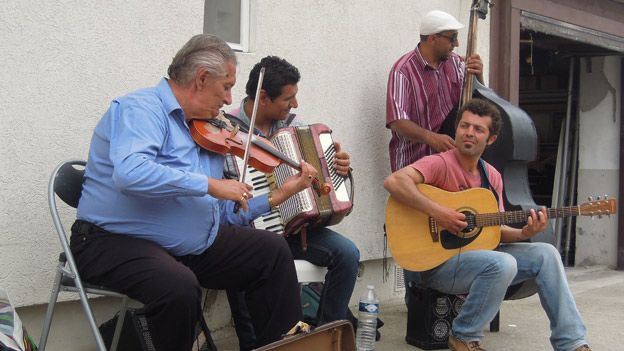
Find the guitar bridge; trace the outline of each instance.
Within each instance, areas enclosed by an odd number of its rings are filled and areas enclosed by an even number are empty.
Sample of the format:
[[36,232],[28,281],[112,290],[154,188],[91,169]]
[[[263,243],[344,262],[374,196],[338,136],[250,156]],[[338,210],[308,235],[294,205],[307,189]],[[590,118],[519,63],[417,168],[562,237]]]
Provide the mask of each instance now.
[[431,237],[433,242],[439,242],[439,235],[437,223],[432,217],[429,217],[429,228]]

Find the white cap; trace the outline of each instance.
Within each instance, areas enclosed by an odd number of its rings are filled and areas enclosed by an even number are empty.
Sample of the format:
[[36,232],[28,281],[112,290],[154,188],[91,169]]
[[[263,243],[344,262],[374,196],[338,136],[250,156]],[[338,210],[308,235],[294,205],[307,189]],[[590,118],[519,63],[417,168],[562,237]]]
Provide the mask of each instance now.
[[464,27],[455,17],[445,12],[437,10],[435,10],[427,13],[422,20],[420,26],[420,35],[429,35],[445,31],[452,30],[456,30],[460,29]]

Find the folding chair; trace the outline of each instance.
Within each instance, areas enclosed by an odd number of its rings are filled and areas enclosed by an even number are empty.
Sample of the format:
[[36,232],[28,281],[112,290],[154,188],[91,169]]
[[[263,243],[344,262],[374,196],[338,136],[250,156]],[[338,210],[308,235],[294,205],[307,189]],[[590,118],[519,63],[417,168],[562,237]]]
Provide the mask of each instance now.
[[69,247],[66,232],[60,218],[56,200],[57,195],[66,205],[76,208],[81,195],[84,173],[85,161],[77,160],[71,160],[60,163],[53,171],[49,181],[48,190],[48,202],[53,222],[57,232],[63,251],[60,253],[56,273],[39,343],[39,350],[44,351],[47,341],[53,317],[54,308],[60,291],[78,293],[80,301],[92,332],[96,340],[98,351],[107,351],[106,347],[99,330],[89,303],[87,294],[117,297],[121,299],[121,306],[110,349],[112,351],[116,350],[127,309],[128,299],[126,295],[110,290],[104,287],[90,284],[81,280],[72,254]]

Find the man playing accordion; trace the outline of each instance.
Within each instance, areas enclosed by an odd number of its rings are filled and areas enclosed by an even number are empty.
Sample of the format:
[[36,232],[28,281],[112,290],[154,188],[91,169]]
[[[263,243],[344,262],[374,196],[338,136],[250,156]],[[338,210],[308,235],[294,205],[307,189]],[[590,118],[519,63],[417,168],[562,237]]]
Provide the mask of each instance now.
[[[359,251],[351,240],[326,227],[312,227],[307,230],[307,243],[302,243],[302,235],[290,235],[286,237],[294,258],[306,260],[316,265],[328,268],[317,318],[318,325],[332,321],[346,318],[350,298],[355,285],[359,261]],[[231,112],[235,122],[248,129],[255,99],[259,99],[255,123],[255,133],[268,138],[281,128],[300,125],[290,110],[298,107],[297,95],[300,76],[298,69],[282,58],[271,56],[267,56],[254,66],[250,73],[246,88],[247,97],[242,100],[239,108]],[[251,349],[255,342],[255,332],[251,324],[244,297],[245,291],[228,290],[228,298],[238,337],[241,350]],[[343,151],[338,143],[334,143],[335,153],[333,161],[334,172],[339,176],[346,177],[350,169],[349,155]],[[265,67],[265,74],[259,95],[256,96],[260,68]],[[281,196],[278,188],[272,196]]]

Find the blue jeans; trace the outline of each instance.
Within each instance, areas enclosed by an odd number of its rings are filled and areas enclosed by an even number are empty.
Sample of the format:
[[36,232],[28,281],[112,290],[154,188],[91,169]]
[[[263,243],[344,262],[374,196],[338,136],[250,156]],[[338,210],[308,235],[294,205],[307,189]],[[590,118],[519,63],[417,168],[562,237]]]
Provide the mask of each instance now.
[[502,244],[494,251],[466,251],[452,258],[437,268],[421,273],[422,285],[449,294],[469,294],[459,314],[454,320],[452,330],[453,335],[463,341],[477,341],[483,338],[483,329],[495,316],[499,310],[507,289],[510,285],[534,278],[537,284],[540,301],[550,321],[551,334],[550,341],[555,351],[570,351],[586,343],[586,330],[568,285],[560,255],[555,247],[546,243],[523,243]]
[[[307,250],[303,251],[301,244],[301,235],[294,235],[286,238],[291,250],[294,259],[306,260],[316,265],[329,268],[326,275],[317,318],[318,325],[337,320],[346,318],[348,306],[357,276],[360,255],[359,251],[353,242],[347,238],[328,228],[315,228],[307,231]],[[255,333],[246,306],[244,293],[228,289],[227,294],[241,350],[253,348],[255,341]]]

